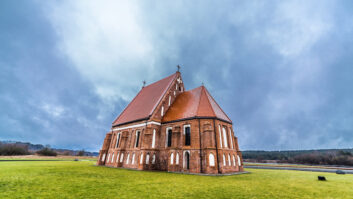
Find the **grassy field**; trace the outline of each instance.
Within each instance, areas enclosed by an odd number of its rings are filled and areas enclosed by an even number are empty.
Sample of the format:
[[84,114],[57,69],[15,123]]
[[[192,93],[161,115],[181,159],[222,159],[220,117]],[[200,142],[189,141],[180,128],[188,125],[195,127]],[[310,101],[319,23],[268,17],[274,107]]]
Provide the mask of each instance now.
[[66,156],[62,155],[54,156],[48,156],[30,155],[24,155],[22,156],[19,155],[15,156],[0,156],[0,161],[3,160],[61,160],[59,161],[66,160],[72,160],[76,159],[85,160],[89,160],[96,161],[97,159],[97,157],[91,156]]
[[[188,175],[159,172],[138,171],[94,166],[94,161],[20,161],[10,162],[0,162],[0,198],[272,198],[353,198],[353,175],[339,175],[331,173],[322,173],[312,172],[246,169],[252,173],[247,174],[228,176],[206,176]],[[324,175],[329,180],[325,182],[317,181],[317,175]]]

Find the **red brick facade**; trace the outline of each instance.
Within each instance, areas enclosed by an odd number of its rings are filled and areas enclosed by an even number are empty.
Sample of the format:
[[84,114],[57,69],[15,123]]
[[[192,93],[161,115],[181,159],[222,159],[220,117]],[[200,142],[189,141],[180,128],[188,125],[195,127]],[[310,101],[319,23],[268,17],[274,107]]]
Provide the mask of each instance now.
[[[231,121],[227,121],[211,115],[208,117],[200,116],[189,117],[167,122],[163,121],[163,117],[176,100],[183,101],[183,99],[177,99],[180,93],[185,92],[183,83],[179,72],[177,72],[173,80],[166,91],[148,119],[138,120],[128,123],[113,126],[110,132],[107,132],[99,157],[97,164],[115,167],[131,168],[141,170],[158,170],[174,172],[207,173],[211,174],[226,173],[230,173],[243,171],[242,156],[239,148],[237,139],[234,135]],[[199,110],[201,107],[195,107]]]

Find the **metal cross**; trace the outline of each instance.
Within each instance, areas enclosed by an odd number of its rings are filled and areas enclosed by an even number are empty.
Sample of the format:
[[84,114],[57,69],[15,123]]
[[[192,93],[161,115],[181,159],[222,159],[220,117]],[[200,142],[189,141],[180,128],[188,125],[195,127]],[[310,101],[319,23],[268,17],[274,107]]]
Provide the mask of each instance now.
[[143,80],[143,87],[145,87],[146,82],[147,81]]

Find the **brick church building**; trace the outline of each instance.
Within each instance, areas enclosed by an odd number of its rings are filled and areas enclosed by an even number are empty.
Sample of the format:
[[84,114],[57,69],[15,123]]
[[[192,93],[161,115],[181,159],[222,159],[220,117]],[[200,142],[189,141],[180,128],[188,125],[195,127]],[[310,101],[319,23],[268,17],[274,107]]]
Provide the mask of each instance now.
[[211,174],[219,174],[239,172],[243,171],[242,156],[239,149],[237,137],[235,138],[232,126],[232,122],[216,102],[204,86],[187,91],[185,89],[180,72],[176,73],[149,85],[143,87],[137,95],[117,118],[112,125],[111,131],[107,133],[97,162],[98,165],[104,165],[112,167],[119,167],[143,170],[159,170],[173,172],[206,173]]

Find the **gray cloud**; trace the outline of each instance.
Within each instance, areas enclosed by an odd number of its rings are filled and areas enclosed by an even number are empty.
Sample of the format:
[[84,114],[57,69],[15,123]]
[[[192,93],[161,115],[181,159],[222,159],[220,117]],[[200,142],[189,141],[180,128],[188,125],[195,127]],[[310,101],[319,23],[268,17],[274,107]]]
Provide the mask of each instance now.
[[270,2],[256,1],[246,2],[180,1],[170,2],[134,1],[125,2],[111,1],[69,1],[51,2],[40,5],[37,1],[15,6],[9,1],[0,6],[0,42],[5,45],[0,46],[0,88],[1,94],[0,139],[13,139],[52,144],[59,147],[78,148],[98,150],[106,132],[114,118],[118,115],[139,90],[143,79],[150,83],[174,72],[176,64],[182,64],[182,74],[188,90],[197,87],[203,82],[233,121],[241,149],[296,149],[353,147],[353,91],[352,44],[353,22],[350,2],[318,1],[274,1]]

